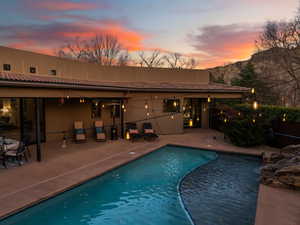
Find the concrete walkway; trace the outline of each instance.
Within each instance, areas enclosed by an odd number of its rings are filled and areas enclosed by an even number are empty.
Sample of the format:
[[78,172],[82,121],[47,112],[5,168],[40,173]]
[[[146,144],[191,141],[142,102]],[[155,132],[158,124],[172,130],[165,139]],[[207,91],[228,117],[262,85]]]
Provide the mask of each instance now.
[[[3,218],[29,206],[53,196],[63,191],[67,190],[103,173],[126,163],[153,151],[167,144],[171,144],[239,153],[259,155],[264,151],[274,151],[274,149],[263,147],[246,149],[237,147],[225,142],[221,133],[215,131],[200,129],[178,135],[162,135],[158,141],[150,142],[141,141],[133,143],[125,140],[113,141],[109,141],[105,143],[90,142],[83,144],[68,144],[67,149],[61,149],[60,143],[48,143],[43,148],[43,154],[44,160],[40,163],[34,161],[27,163],[21,167],[14,167],[7,169],[0,169],[0,175],[1,179],[0,186],[0,218]],[[274,189],[261,185],[259,195],[256,222],[257,225],[264,225],[268,224],[277,225],[300,225],[300,192],[280,189]],[[273,204],[275,198],[276,208]]]

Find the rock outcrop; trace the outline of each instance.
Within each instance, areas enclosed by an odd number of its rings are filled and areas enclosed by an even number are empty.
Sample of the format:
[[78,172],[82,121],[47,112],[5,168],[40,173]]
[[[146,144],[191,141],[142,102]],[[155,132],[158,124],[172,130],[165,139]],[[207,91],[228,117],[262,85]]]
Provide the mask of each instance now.
[[300,189],[300,145],[291,145],[284,148],[278,153],[263,153],[263,159],[264,165],[261,170],[261,183],[272,186],[279,187],[293,188]]

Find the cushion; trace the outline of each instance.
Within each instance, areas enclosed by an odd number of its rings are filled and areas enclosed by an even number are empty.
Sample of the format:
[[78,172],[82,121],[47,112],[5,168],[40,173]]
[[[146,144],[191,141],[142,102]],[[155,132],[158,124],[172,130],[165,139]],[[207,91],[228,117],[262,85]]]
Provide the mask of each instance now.
[[129,133],[132,134],[138,134],[140,132],[136,129],[129,129]]
[[82,129],[75,129],[75,133],[78,134],[84,134],[85,132],[85,130],[81,128]]
[[103,128],[101,127],[96,127],[95,130],[96,128],[96,133],[103,133]]
[[152,129],[144,129],[144,132],[145,134],[154,133],[154,130]]
[[98,141],[99,140],[105,140],[106,138],[105,134],[103,133],[97,133],[96,137]]
[[83,134],[77,134],[76,136],[76,140],[86,140],[86,136]]

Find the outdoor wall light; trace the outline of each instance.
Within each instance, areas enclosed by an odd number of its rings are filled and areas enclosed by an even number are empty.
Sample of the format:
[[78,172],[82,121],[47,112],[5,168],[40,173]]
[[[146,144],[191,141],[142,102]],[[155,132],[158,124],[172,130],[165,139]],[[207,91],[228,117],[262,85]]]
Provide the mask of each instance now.
[[193,127],[193,119],[190,119],[189,122],[189,126],[192,127]]
[[125,136],[126,140],[130,140],[130,135],[129,131],[127,131]]
[[209,104],[211,102],[211,98],[212,97],[208,96],[207,101]]

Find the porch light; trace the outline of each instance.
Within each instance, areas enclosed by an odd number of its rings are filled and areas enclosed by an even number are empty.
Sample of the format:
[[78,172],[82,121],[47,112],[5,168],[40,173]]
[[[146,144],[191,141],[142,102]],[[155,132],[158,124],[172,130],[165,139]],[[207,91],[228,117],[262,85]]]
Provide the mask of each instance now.
[[192,127],[193,127],[193,119],[190,119],[189,122],[189,126]]
[[211,102],[211,98],[212,97],[208,96],[207,101],[209,104]]
[[130,140],[130,135],[129,131],[127,131],[125,137],[126,140]]
[[254,101],[253,104],[253,109],[256,110],[258,109],[258,105],[257,101]]

